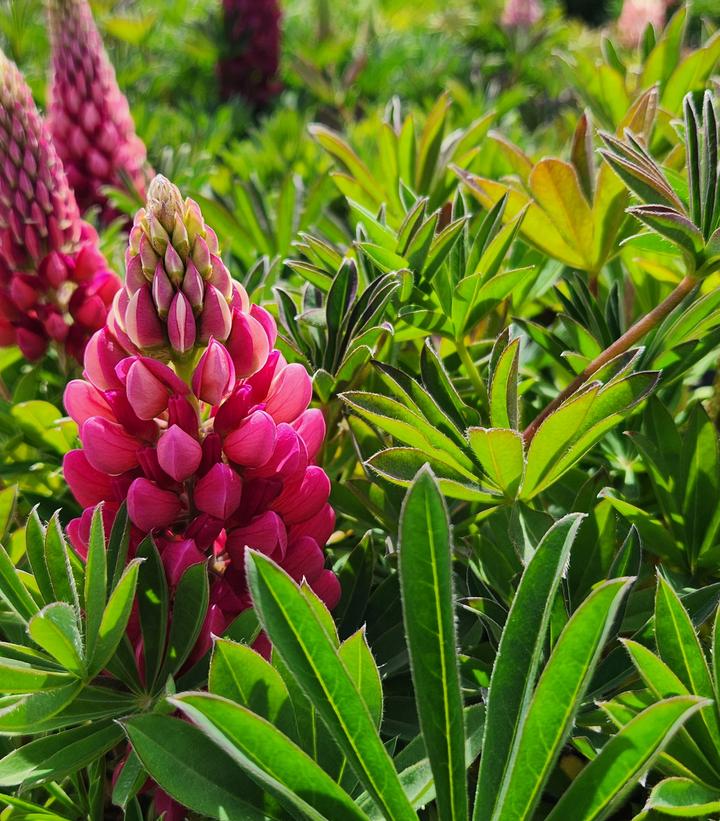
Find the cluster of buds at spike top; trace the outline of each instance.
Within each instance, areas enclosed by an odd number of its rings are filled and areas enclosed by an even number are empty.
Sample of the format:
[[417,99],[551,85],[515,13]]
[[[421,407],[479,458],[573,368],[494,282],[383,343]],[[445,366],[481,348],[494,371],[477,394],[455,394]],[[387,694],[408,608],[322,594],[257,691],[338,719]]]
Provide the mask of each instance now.
[[251,106],[264,107],[280,91],[281,86],[277,78],[279,65],[281,36],[280,27],[281,15],[278,0],[223,0],[224,36],[223,53],[218,65],[221,95],[226,99],[236,95],[243,97]]
[[[324,546],[334,528],[334,513],[328,502],[331,482],[315,461],[326,432],[322,411],[308,408],[312,393],[311,381],[302,364],[288,364],[274,346],[277,333],[273,318],[262,307],[251,305],[243,288],[234,283],[230,326],[221,325],[225,342],[211,334],[192,360],[166,360],[148,353],[147,329],[168,327],[175,300],[188,300],[187,318],[199,320],[198,338],[204,337],[201,295],[212,289],[224,294],[213,282],[215,240],[192,203],[183,204],[174,188],[162,180],[152,187],[149,206],[139,221],[141,239],[134,235],[129,265],[143,252],[152,253],[153,265],[137,272],[138,289],[132,283],[124,320],[130,340],[119,341],[111,323],[94,337],[86,350],[84,379],[70,382],[65,393],[65,408],[78,425],[83,448],[67,454],[64,464],[65,479],[86,512],[69,526],[70,539],[80,554],[86,549],[92,511],[100,501],[109,521],[125,499],[136,545],[148,532],[154,535],[172,588],[190,564],[207,561],[211,577],[211,603],[198,653],[208,648],[210,632],[218,634],[250,603],[244,576],[244,553],[248,546],[268,554],[298,580],[304,578],[330,607],[337,602],[340,587],[333,573],[324,569]],[[157,308],[155,277],[163,277],[172,293],[162,314]],[[191,299],[182,287],[187,278],[198,279],[196,295]],[[169,330],[177,350],[190,351],[190,343],[181,345]],[[142,310],[152,314],[153,320],[142,319]],[[208,258],[193,254],[198,246]],[[140,306],[136,294],[146,293]]]
[[[126,255],[126,276],[124,289],[117,294],[109,323],[114,334],[128,350],[136,350],[164,360],[193,361],[212,338],[227,345],[232,350],[240,345],[244,350],[255,351],[255,347],[246,345],[246,334],[257,333],[257,328],[248,330],[242,317],[250,311],[247,296],[234,282],[219,255],[218,240],[214,231],[205,224],[198,204],[190,199],[183,200],[178,189],[164,177],[157,175],[150,185],[146,208],[140,210],[135,218]],[[261,339],[258,350],[262,351],[264,343]]]
[[52,340],[81,362],[87,341],[94,332],[104,326],[109,307],[121,283],[99,251],[95,230],[80,219],[78,208],[48,131],[35,106],[29,89],[17,67],[0,52],[0,346],[17,344],[29,360],[41,358]]
[[636,47],[641,43],[646,27],[652,24],[657,34],[661,31],[664,25],[668,6],[671,4],[666,0],[624,0],[620,16],[617,23],[618,35],[623,44],[628,47]]
[[144,198],[147,173],[145,146],[136,134],[127,100],[117,85],[116,77],[95,24],[87,0],[48,0],[48,14],[52,53],[52,73],[50,89],[48,118],[52,136],[81,209],[100,206],[102,222],[108,222],[118,215],[102,191],[103,186],[134,189]]
[[506,0],[505,6],[502,13],[501,22],[504,27],[510,29],[526,29],[530,28],[538,22],[542,16],[542,9],[538,0]]

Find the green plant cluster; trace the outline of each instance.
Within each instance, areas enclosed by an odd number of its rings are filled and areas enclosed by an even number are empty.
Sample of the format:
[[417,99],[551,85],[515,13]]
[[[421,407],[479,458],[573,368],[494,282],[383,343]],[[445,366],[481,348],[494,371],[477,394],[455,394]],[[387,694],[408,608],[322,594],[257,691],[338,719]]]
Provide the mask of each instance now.
[[[343,593],[333,612],[262,553],[248,550],[245,572],[253,604],[200,660],[191,655],[209,607],[206,565],[186,569],[172,600],[159,554],[150,536],[128,563],[128,519],[122,510],[109,534],[96,511],[85,561],[68,546],[63,526],[80,512],[62,478],[62,456],[77,445],[77,429],[61,406],[68,373],[53,354],[30,366],[13,347],[0,352],[0,806],[12,821],[153,820],[160,789],[191,819],[354,821],[572,821],[720,817],[720,35],[712,19],[682,3],[661,32],[649,28],[637,50],[622,48],[612,23],[590,30],[548,2],[543,19],[528,30],[503,30],[499,3],[291,0],[284,7],[283,90],[271,108],[257,115],[238,102],[220,103],[214,91],[220,12],[207,0],[93,6],[152,164],[198,200],[231,272],[277,320],[283,355],[307,367],[329,431],[318,461],[330,477],[337,524],[327,552]],[[0,17],[3,47],[19,63],[42,101],[47,50],[36,0],[8,0]],[[100,233],[103,249],[120,269],[126,229],[122,219]],[[143,639],[142,676],[126,633],[131,622]],[[250,648],[262,629],[273,645],[269,661]],[[116,190],[114,204],[132,214],[137,204]]]

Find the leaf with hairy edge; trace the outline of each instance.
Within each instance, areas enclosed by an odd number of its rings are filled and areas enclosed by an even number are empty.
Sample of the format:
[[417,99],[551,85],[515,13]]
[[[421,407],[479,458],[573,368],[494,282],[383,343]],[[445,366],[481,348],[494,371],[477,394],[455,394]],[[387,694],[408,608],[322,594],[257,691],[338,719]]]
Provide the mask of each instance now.
[[521,485],[525,467],[525,461],[522,434],[516,430],[497,428],[472,428],[468,428],[468,438],[471,447],[489,478],[498,486],[509,499],[514,499]]
[[0,596],[21,619],[27,622],[39,611],[39,607],[22,582],[13,563],[4,548],[0,544]]
[[65,602],[56,602],[46,606],[32,618],[28,626],[28,633],[32,639],[66,669],[81,677],[85,671],[82,637],[74,608]]
[[28,786],[50,780],[61,779],[86,766],[116,746],[123,738],[122,728],[113,723],[105,722],[86,725],[37,739],[14,750],[0,761],[0,786],[10,786],[19,785]]
[[633,580],[619,579],[603,583],[594,590],[573,615],[562,632],[538,683],[523,723],[514,742],[493,816],[493,821],[515,821],[520,818],[529,818],[538,802],[553,765],[568,734],[584,693],[591,678],[622,599]]
[[305,753],[271,724],[244,707],[212,694],[198,693],[187,693],[169,699],[254,780],[294,812],[300,812],[302,817],[320,821],[327,819],[356,819],[360,821],[368,818],[355,804],[352,798],[346,793]]
[[256,551],[247,550],[246,570],[253,601],[261,622],[274,647],[306,694],[330,731],[363,785],[388,816],[398,821],[415,820],[415,815],[405,796],[391,761],[376,730],[369,712],[327,633],[308,600],[303,596],[298,587],[274,562]]
[[[238,819],[250,821],[264,821],[268,817],[265,811],[244,800],[248,786],[252,795],[254,785],[249,784],[237,764],[198,728],[181,719],[155,714],[146,714],[129,719],[124,726],[128,737],[143,766],[154,780],[173,798],[195,812],[223,821]],[[192,751],[192,756],[187,756],[187,751]]]
[[706,818],[720,813],[720,790],[714,789],[687,778],[675,777],[665,779],[654,786],[644,808],[645,812],[654,811],[667,816],[694,818]]
[[466,819],[469,813],[464,761],[464,730],[460,684],[456,658],[457,635],[455,631],[450,526],[444,501],[430,469],[424,466],[418,473],[406,496],[400,516],[399,541],[399,565],[404,621],[419,719],[434,776],[439,814],[450,819]]
[[206,562],[199,562],[187,568],[180,579],[175,592],[165,661],[158,680],[163,681],[169,675],[174,675],[180,670],[192,651],[198,638],[207,613],[209,598],[209,582]]
[[73,683],[49,690],[40,691],[21,697],[9,704],[5,703],[0,709],[0,734],[15,735],[24,735],[36,732],[41,724],[59,713],[74,701],[83,688],[82,682],[78,680]]
[[107,580],[106,551],[104,531],[102,516],[102,506],[98,505],[93,512],[86,564],[84,596],[85,606],[85,631],[86,653],[89,660],[93,656],[106,603],[106,588]]
[[584,768],[549,814],[548,821],[561,821],[572,816],[588,821],[607,817],[618,805],[629,791],[633,789],[674,734],[692,714],[712,702],[695,696],[688,695],[675,697],[653,704],[635,717],[607,742],[598,756]]
[[10,694],[27,694],[33,692],[50,689],[71,683],[73,678],[63,672],[37,668],[28,663],[4,658],[0,658],[0,679],[3,695]]
[[34,507],[28,518],[25,531],[26,551],[32,573],[45,604],[53,603],[56,599],[45,558],[45,529],[42,524],[37,513],[37,507]]
[[89,661],[89,676],[94,676],[101,672],[110,661],[123,638],[132,608],[136,590],[139,567],[143,560],[135,559],[127,566],[110,596],[102,617],[93,656]]
[[379,670],[372,654],[365,635],[365,629],[361,628],[342,643],[339,648],[339,654],[365,703],[375,724],[379,728],[382,722],[383,704],[383,693]]
[[167,637],[167,628],[169,617],[169,592],[164,568],[156,546],[152,537],[148,535],[138,548],[136,556],[145,559],[138,574],[137,597],[138,608],[143,639],[143,649],[145,664],[145,678],[149,687],[153,686],[162,667]]
[[491,817],[504,775],[509,766],[514,740],[525,719],[538,672],[553,601],[569,558],[571,547],[583,518],[582,514],[572,514],[558,521],[544,536],[523,573],[501,638],[489,688],[483,746],[485,753],[481,760],[473,818],[474,821],[482,821]]

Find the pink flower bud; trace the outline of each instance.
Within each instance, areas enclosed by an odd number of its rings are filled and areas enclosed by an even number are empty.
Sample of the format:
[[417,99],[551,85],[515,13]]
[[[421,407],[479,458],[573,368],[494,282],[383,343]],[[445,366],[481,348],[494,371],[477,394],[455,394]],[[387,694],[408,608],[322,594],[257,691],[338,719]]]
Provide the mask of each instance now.
[[111,390],[104,393],[105,397],[112,410],[113,415],[128,434],[135,438],[150,442],[155,440],[158,430],[157,424],[151,420],[143,420],[138,417],[131,405],[124,390]]
[[200,318],[200,340],[207,343],[211,337],[223,341],[227,338],[231,330],[232,320],[229,306],[226,300],[214,286],[208,285],[205,291],[203,307]]
[[231,395],[218,409],[213,420],[213,427],[215,432],[221,436],[225,435],[235,427],[238,419],[244,418],[247,414],[250,404],[250,396],[252,392],[251,386],[247,385],[241,385],[236,387]]
[[272,511],[268,511],[253,518],[249,524],[233,530],[228,533],[227,548],[234,562],[241,565],[244,549],[248,547],[260,551],[269,556],[277,553],[277,560],[281,560],[285,553],[287,546],[287,534],[282,519]]
[[311,536],[319,545],[323,546],[327,543],[335,528],[335,523],[336,519],[334,510],[329,504],[325,504],[316,514],[301,522],[292,525],[289,532],[290,541],[294,541],[302,536]]
[[25,277],[21,275],[16,275],[12,277],[10,284],[10,297],[18,308],[22,310],[27,310],[33,307],[37,301],[39,295],[37,290],[32,286],[28,280],[33,281],[34,277]]
[[204,282],[193,262],[189,259],[182,283],[182,290],[190,303],[194,311],[200,311],[203,303],[205,287]]
[[80,436],[88,461],[96,470],[112,475],[118,475],[137,466],[138,462],[137,452],[141,445],[135,437],[128,434],[122,426],[103,417],[95,416],[87,419],[83,424],[80,430]]
[[145,420],[151,420],[158,416],[167,408],[168,400],[168,391],[166,387],[151,371],[140,358],[136,358],[128,368],[125,385],[128,400],[139,418]]
[[326,434],[326,426],[323,414],[320,409],[308,409],[301,414],[291,425],[298,433],[305,443],[310,461],[314,460],[322,445]]
[[175,291],[160,261],[155,270],[152,283],[152,294],[158,315],[162,318],[167,317],[175,292]]
[[182,281],[185,271],[185,267],[182,260],[172,244],[168,244],[165,252],[164,259],[165,269],[169,278],[174,284],[179,286]]
[[168,426],[176,425],[190,435],[197,435],[198,427],[198,415],[196,410],[186,397],[182,396],[173,396],[169,398],[168,409]]
[[305,577],[309,582],[318,577],[324,568],[324,554],[316,542],[311,537],[303,537],[288,546],[286,554],[282,563],[282,568],[299,583]]
[[190,538],[194,539],[198,547],[202,550],[208,550],[224,528],[224,521],[203,513],[195,518],[187,528],[186,535]]
[[134,345],[141,349],[149,349],[164,346],[165,338],[162,325],[154,305],[149,285],[145,285],[130,297],[125,315],[125,328],[127,333]]
[[340,583],[336,575],[330,570],[324,569],[317,577],[310,582],[311,587],[315,593],[324,603],[330,610],[334,609],[339,602],[342,595],[342,591]]
[[138,290],[146,284],[147,280],[142,268],[141,260],[139,255],[126,254],[126,263],[125,286],[129,295]]
[[262,325],[268,338],[270,348],[274,347],[277,337],[277,326],[274,317],[265,309],[259,305],[253,304],[250,309],[250,316]]
[[176,481],[181,482],[191,476],[199,467],[202,456],[202,450],[198,441],[176,425],[172,425],[160,438],[157,447],[158,460],[161,468]]
[[198,472],[200,476],[204,476],[216,463],[222,461],[222,443],[220,437],[213,432],[206,435],[202,443],[203,458]]
[[69,272],[68,267],[62,255],[56,251],[52,251],[43,261],[40,266],[40,274],[44,276],[52,287],[57,289],[67,280]]
[[193,565],[204,562],[206,558],[192,539],[186,539],[178,542],[169,542],[164,549],[161,556],[169,585],[175,588],[186,570]]
[[93,334],[87,345],[84,358],[84,368],[88,378],[95,386],[101,390],[120,387],[121,383],[115,373],[115,367],[126,355],[106,328]]
[[141,266],[146,278],[149,280],[153,275],[160,258],[153,248],[149,236],[143,233],[140,239],[139,248],[139,253],[141,261]]
[[18,346],[26,359],[33,362],[42,358],[47,350],[48,342],[40,323],[29,324],[26,326],[21,326],[16,329],[16,338]]
[[100,391],[87,381],[77,379],[69,382],[65,390],[63,399],[65,407],[70,417],[80,426],[91,416],[100,416],[112,420],[113,416],[110,408]]
[[316,466],[309,466],[300,480],[286,483],[281,494],[272,504],[272,508],[282,515],[287,524],[291,524],[304,521],[317,513],[327,502],[330,492],[330,481],[322,469]]
[[276,376],[271,385],[267,396],[265,410],[272,415],[276,422],[291,422],[298,418],[307,407],[312,397],[312,385],[309,375],[303,366],[297,362],[286,366]]
[[147,217],[148,220],[149,234],[152,246],[156,253],[160,255],[164,255],[169,242],[169,237],[167,232],[156,213],[151,210]]
[[168,317],[168,334],[171,346],[177,353],[184,354],[193,348],[196,340],[196,325],[191,306],[187,298],[182,292],[177,292],[172,302]]
[[239,426],[225,437],[223,445],[224,452],[230,460],[245,467],[259,467],[265,464],[274,453],[276,442],[276,426],[271,416],[263,411],[257,411],[244,418]]
[[219,405],[232,389],[235,382],[235,375],[234,366],[229,354],[225,347],[215,340],[211,338],[207,348],[201,357],[192,377],[192,388],[195,395],[201,400],[211,405]]
[[181,507],[180,501],[175,493],[160,488],[154,483],[144,478],[136,478],[130,486],[127,498],[128,514],[131,521],[144,532],[148,533],[154,530],[162,529],[170,526],[180,513]]
[[299,473],[304,472],[308,464],[307,451],[303,441],[292,427],[286,423],[280,423],[276,429],[276,445],[271,457],[262,465],[252,471],[252,476],[269,477],[277,476],[284,480],[294,477]]
[[201,236],[197,234],[192,251],[192,259],[195,265],[202,276],[206,278],[210,275],[212,268],[210,253],[205,239]]
[[211,258],[211,273],[207,281],[218,289],[226,300],[230,300],[233,288],[232,283],[232,279],[230,273],[220,258],[212,253]]
[[105,473],[97,470],[91,466],[84,451],[80,450],[74,450],[65,454],[63,461],[63,475],[74,496],[80,505],[84,507],[94,506],[100,502],[113,497],[113,487],[111,478]]
[[270,349],[267,335],[262,325],[253,317],[234,309],[232,316],[232,327],[226,344],[235,365],[237,378],[248,378],[261,369],[266,363]]
[[226,520],[239,507],[242,491],[242,483],[240,477],[229,466],[222,463],[216,463],[195,486],[193,499],[196,507],[201,511],[221,520]]

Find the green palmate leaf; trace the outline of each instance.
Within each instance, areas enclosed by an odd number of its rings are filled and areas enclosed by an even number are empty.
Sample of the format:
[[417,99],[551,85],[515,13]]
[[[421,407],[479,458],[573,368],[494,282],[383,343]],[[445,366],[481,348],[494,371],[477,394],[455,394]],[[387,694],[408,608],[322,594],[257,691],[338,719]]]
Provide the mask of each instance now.
[[101,672],[110,661],[122,639],[131,613],[137,585],[138,573],[142,559],[134,559],[126,568],[110,596],[102,616],[94,651],[93,656],[89,660],[89,674],[94,676]]
[[9,696],[11,700],[0,705],[0,734],[14,735],[18,734],[23,735],[37,732],[42,723],[54,717],[74,701],[83,688],[82,682],[78,680],[73,683],[49,690],[41,691],[18,698]]
[[209,584],[207,567],[203,561],[189,567],[183,574],[175,590],[172,617],[165,661],[159,677],[161,682],[169,675],[174,675],[180,670],[190,654],[197,640],[207,613],[209,597]]
[[278,671],[250,647],[224,639],[217,639],[214,644],[210,668],[208,686],[211,693],[226,698],[246,707],[259,716],[266,719],[291,738],[297,738],[297,728],[288,689]]
[[105,537],[102,516],[102,508],[99,504],[93,513],[86,565],[84,594],[85,608],[85,637],[87,658],[91,659],[94,654],[106,602],[107,571]]
[[538,672],[553,601],[570,554],[570,549],[582,520],[581,514],[573,514],[559,521],[547,532],[525,570],[514,598],[498,650],[489,689],[483,747],[485,753],[481,760],[473,817],[474,821],[491,818],[504,776],[512,766],[511,757],[516,736],[525,719]]
[[59,519],[58,513],[55,513],[50,520],[46,529],[45,544],[45,559],[55,595],[55,600],[70,603],[79,613],[79,599],[71,564],[71,558]]
[[429,468],[424,468],[419,472],[409,490],[401,512],[399,538],[399,567],[405,627],[418,713],[434,777],[439,813],[449,819],[466,819],[468,814],[464,756],[464,733],[461,692],[456,657],[450,528],[447,511],[439,489]]
[[363,785],[389,816],[400,821],[415,817],[399,782],[391,761],[377,733],[371,716],[356,687],[312,606],[293,581],[269,559],[254,551],[247,551],[247,577],[253,600],[261,622],[276,650],[323,720]]
[[620,579],[603,583],[588,597],[573,615],[563,631],[544,670],[528,708],[525,720],[517,735],[492,818],[498,821],[506,821],[530,818],[552,767],[570,730],[584,692],[592,676],[604,643],[622,599],[632,580]]
[[[264,821],[268,814],[242,798],[247,780],[238,765],[199,729],[179,719],[166,716],[147,714],[130,719],[125,725],[127,735],[144,768],[157,783],[176,800],[194,811],[221,821],[233,821],[240,818],[250,821]],[[187,751],[193,751],[189,757]]]
[[517,382],[519,359],[520,339],[516,338],[507,344],[493,363],[489,388],[490,400],[490,418],[493,427],[517,429],[519,415],[518,402]]
[[137,600],[143,639],[143,648],[145,664],[145,676],[148,686],[152,688],[161,669],[165,651],[169,613],[169,594],[165,571],[155,543],[151,537],[147,537],[139,547],[136,556],[145,560],[139,570],[137,590]]
[[0,544],[0,596],[22,621],[29,621],[39,610],[38,605],[28,591],[5,549]]
[[60,779],[86,766],[107,752],[119,743],[123,737],[122,729],[114,723],[103,722],[84,726],[40,738],[14,750],[0,761],[0,786],[24,785],[28,786],[45,781]]
[[244,707],[212,694],[188,693],[169,700],[202,729],[204,733],[252,778],[292,811],[299,812],[303,817],[319,821],[326,819],[367,819],[366,815],[355,804],[352,799],[305,753],[271,724]]
[[3,694],[24,694],[53,688],[72,683],[72,677],[62,672],[37,668],[26,662],[7,659],[0,659],[0,684]]
[[701,784],[688,778],[675,777],[665,779],[654,786],[645,806],[645,811],[655,811],[665,816],[700,818],[710,817],[720,812],[720,791]]
[[470,446],[490,479],[510,499],[515,497],[521,485],[525,467],[525,462],[522,435],[516,430],[496,428],[468,428],[468,437]]
[[52,603],[56,598],[45,559],[45,530],[39,518],[35,507],[28,518],[25,531],[26,543],[26,551],[32,572],[43,599],[46,604]]
[[633,719],[604,746],[600,754],[585,767],[550,813],[547,821],[561,821],[571,815],[590,821],[607,817],[649,768],[658,754],[687,719],[700,708],[711,703],[707,700],[691,695],[667,699],[649,707]]
[[379,671],[367,642],[364,628],[357,631],[340,645],[339,654],[365,703],[372,718],[378,728],[382,722],[383,706],[383,696],[382,685]]
[[57,602],[46,606],[32,618],[28,626],[28,632],[31,638],[67,670],[74,673],[78,676],[83,676],[85,668],[82,638],[75,609],[65,602]]

